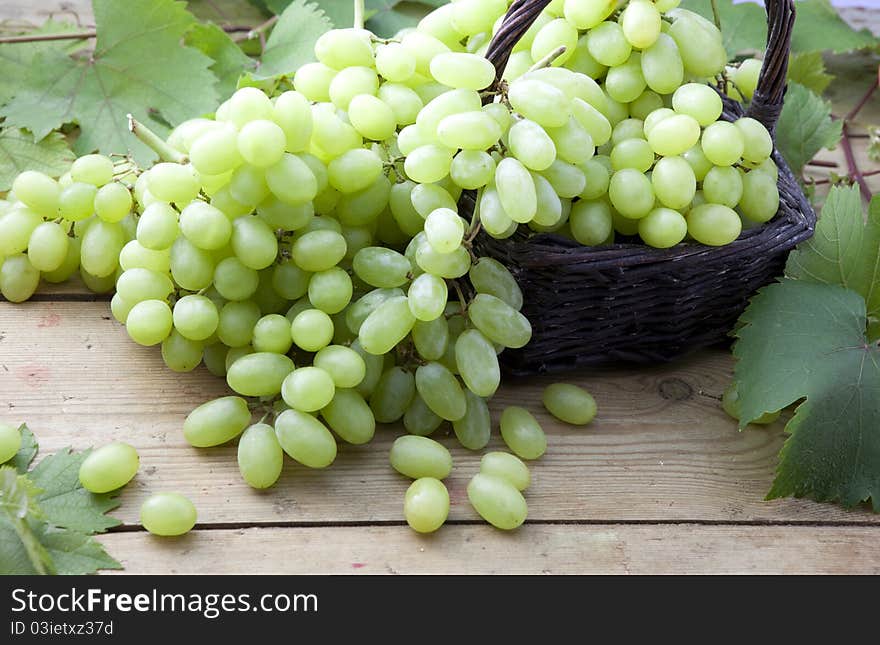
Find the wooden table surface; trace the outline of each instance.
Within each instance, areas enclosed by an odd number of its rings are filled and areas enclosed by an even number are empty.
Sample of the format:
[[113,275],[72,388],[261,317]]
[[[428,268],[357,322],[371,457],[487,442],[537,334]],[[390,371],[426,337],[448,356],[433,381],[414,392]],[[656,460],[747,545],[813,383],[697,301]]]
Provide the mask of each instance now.
[[[0,419],[28,423],[40,441],[42,456],[68,446],[81,449],[115,440],[129,441],[140,451],[142,467],[135,480],[123,491],[117,515],[124,525],[99,538],[131,573],[880,573],[880,517],[863,508],[850,511],[802,500],[765,501],[784,437],[783,422],[739,432],[717,402],[732,375],[732,359],[725,350],[706,351],[669,367],[634,370],[595,370],[565,377],[590,389],[600,405],[595,423],[581,430],[553,421],[540,405],[540,390],[553,378],[506,384],[491,405],[496,417],[505,404],[524,404],[540,419],[548,433],[548,454],[532,465],[533,485],[527,492],[529,519],[517,532],[501,533],[479,520],[467,501],[465,486],[478,467],[480,455],[461,449],[445,427],[435,436],[452,450],[455,467],[447,482],[451,497],[450,521],[429,537],[413,533],[402,519],[402,501],[408,482],[389,467],[386,453],[401,428],[381,428],[372,444],[359,447],[343,445],[335,465],[324,471],[311,471],[288,460],[280,482],[266,493],[252,490],[239,478],[233,446],[196,451],[182,439],[182,421],[193,407],[227,391],[224,383],[201,369],[181,376],[166,369],[157,350],[136,347],[110,315],[108,302],[75,285],[43,289],[34,301],[16,306],[0,301]],[[176,490],[193,498],[200,516],[196,529],[182,538],[162,539],[149,535],[138,524],[138,506],[151,492]],[[12,1],[6,13],[20,19],[33,3]],[[864,160],[864,139],[856,141],[858,155]],[[502,448],[496,429],[490,448]],[[842,160],[836,151],[822,154],[825,159]]]

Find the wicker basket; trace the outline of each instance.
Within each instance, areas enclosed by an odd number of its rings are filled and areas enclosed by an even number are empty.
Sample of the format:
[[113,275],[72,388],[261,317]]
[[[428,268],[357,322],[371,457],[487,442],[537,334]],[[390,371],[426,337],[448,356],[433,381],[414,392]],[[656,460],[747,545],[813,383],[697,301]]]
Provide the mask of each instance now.
[[[655,249],[633,241],[598,247],[584,247],[570,239],[554,234],[528,235],[522,232],[502,241],[481,233],[474,244],[478,255],[489,255],[509,267],[525,294],[523,312],[533,324],[532,342],[520,350],[506,350],[501,356],[508,372],[523,374],[562,370],[621,361],[643,363],[666,362],[703,347],[724,341],[753,293],[781,274],[789,250],[812,235],[817,217],[782,157],[775,151],[773,158],[779,168],[780,209],[774,219],[762,226],[746,229],[734,243],[723,247],[710,247],[688,241],[669,249]],[[723,118],[731,121],[745,114],[759,120],[773,133],[782,106],[794,15],[793,0],[767,0],[768,44],[757,91],[745,113],[741,104],[725,98]],[[515,0],[486,54],[501,74],[513,46],[549,2],[545,0]],[[462,207],[473,209],[473,195],[463,197]]]

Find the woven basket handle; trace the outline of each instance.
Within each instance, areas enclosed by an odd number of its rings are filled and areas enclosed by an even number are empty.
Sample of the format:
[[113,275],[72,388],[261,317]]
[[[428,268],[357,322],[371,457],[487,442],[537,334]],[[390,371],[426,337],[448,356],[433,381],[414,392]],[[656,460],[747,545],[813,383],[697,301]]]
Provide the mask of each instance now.
[[[781,112],[786,83],[791,37],[795,19],[795,9],[793,0],[764,0],[768,17],[768,30],[767,47],[757,87],[746,114],[760,121],[772,134]],[[551,0],[515,0],[511,5],[500,28],[491,41],[486,56],[496,69],[496,84],[499,82],[515,45],[535,21]]]
[[787,74],[792,34],[796,16],[796,12],[793,0],[766,0],[765,4],[768,18],[768,33],[766,50],[756,90],[747,110],[746,115],[762,122],[772,135],[782,110],[784,96],[787,86]]

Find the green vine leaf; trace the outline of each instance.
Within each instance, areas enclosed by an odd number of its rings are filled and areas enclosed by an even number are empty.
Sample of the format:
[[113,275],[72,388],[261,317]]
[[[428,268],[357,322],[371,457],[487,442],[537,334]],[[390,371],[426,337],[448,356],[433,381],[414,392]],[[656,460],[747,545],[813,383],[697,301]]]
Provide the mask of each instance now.
[[798,83],[790,83],[786,94],[784,106],[776,128],[776,141],[777,147],[784,157],[793,171],[798,174],[806,163],[812,159],[821,148],[834,148],[842,136],[842,122],[831,118],[831,104]]
[[217,78],[216,88],[221,100],[229,97],[237,89],[239,78],[244,74],[253,71],[257,66],[257,62],[246,55],[238,45],[219,26],[209,23],[197,23],[186,34],[186,44],[200,51],[213,60],[210,70]]
[[314,45],[321,35],[332,28],[331,22],[317,4],[309,3],[304,0],[294,0],[281,14],[266,43],[260,66],[253,75],[257,79],[263,79],[291,74],[304,64],[314,60]]
[[19,474],[25,474],[29,468],[38,451],[38,444],[35,437],[25,423],[19,428],[22,438],[21,447],[15,456],[8,464],[16,469]]
[[64,136],[58,132],[52,132],[40,141],[35,141],[33,135],[26,130],[15,128],[0,129],[0,191],[9,190],[16,176],[24,170],[37,170],[53,177],[58,177],[69,169],[76,156],[68,146]]
[[821,52],[811,52],[809,53],[797,53],[790,56],[788,72],[788,78],[790,82],[795,82],[819,95],[823,94],[835,77],[827,72]]

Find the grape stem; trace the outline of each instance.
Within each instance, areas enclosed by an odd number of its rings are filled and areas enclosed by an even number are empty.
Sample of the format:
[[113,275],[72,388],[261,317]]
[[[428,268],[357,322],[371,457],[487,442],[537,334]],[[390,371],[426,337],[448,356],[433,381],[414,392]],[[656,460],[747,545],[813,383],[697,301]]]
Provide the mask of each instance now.
[[364,29],[365,25],[365,4],[364,0],[354,0],[354,18],[353,25],[355,29]]
[[127,115],[129,131],[150,148],[159,155],[160,159],[164,161],[176,163],[187,163],[188,159],[184,154],[176,150],[170,146],[160,137],[146,126],[138,121],[130,114]]
[[565,46],[560,46],[550,52],[534,64],[529,70],[530,73],[550,66],[561,56],[568,50]]
[[[65,33],[33,34],[26,34],[10,36],[0,36],[0,44],[7,44],[70,40],[87,40],[97,37],[97,31],[93,29],[88,31]],[[254,28],[250,26],[232,25],[220,27],[225,33],[251,32]]]
[[721,30],[721,25],[720,14],[717,3],[717,0],[711,0],[711,4],[713,15],[714,23],[720,32]]

